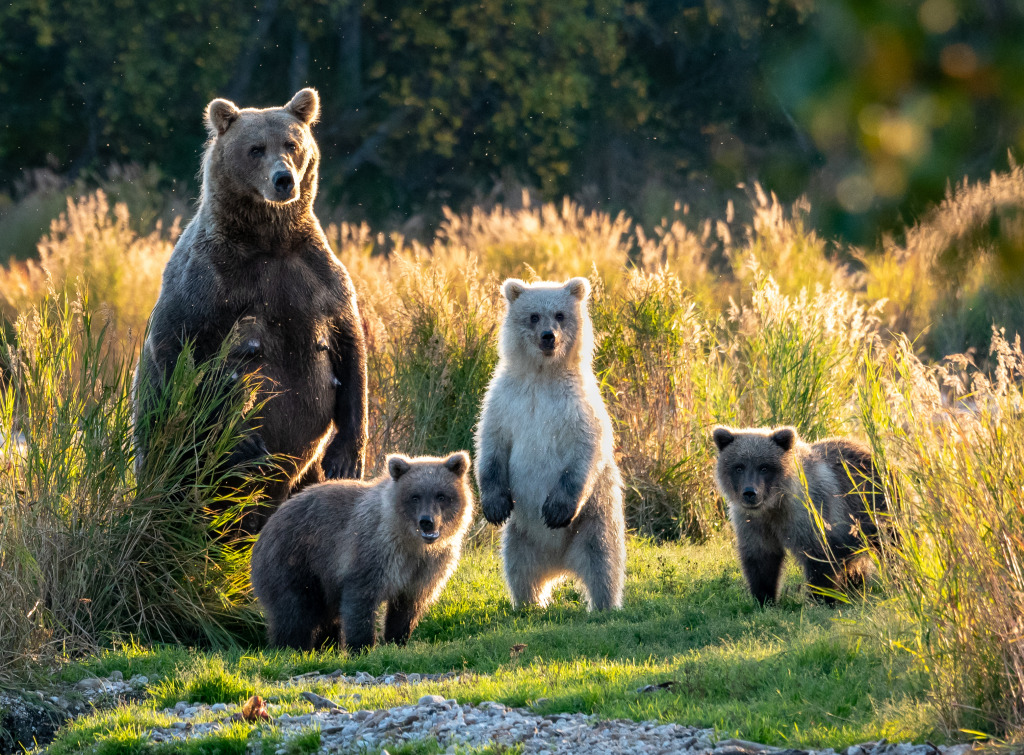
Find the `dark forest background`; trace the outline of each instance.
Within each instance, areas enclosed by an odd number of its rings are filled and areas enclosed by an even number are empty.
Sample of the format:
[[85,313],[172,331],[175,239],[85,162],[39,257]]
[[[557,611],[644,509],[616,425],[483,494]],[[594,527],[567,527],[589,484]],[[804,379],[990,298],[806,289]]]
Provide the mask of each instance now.
[[325,108],[317,134],[323,154],[321,205],[338,216],[415,233],[438,217],[440,208],[509,199],[525,186],[547,200],[569,195],[592,207],[625,211],[650,226],[683,204],[701,216],[724,214],[727,200],[756,181],[786,200],[809,194],[816,228],[856,243],[873,243],[884,232],[902,226],[943,195],[950,179],[983,177],[1024,148],[1024,3],[1014,0],[900,2],[883,0],[228,0],[11,0],[0,12],[0,214],[48,176],[98,182],[119,166],[143,165],[148,185],[186,201],[195,195],[195,176],[205,135],[200,114],[215,95],[249,106],[281,105],[303,85],[319,88]]

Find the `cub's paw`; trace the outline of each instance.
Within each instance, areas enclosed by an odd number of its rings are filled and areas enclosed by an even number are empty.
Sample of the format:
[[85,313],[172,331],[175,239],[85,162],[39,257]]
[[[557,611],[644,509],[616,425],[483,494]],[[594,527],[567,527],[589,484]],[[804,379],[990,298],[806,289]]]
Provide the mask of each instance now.
[[500,525],[506,521],[511,514],[514,507],[514,502],[509,492],[507,491],[501,493],[481,494],[481,505],[485,518],[491,523],[495,525]]
[[555,490],[548,495],[542,507],[542,513],[546,524],[549,528],[556,529],[568,526],[577,514],[578,502],[568,497],[562,490]]

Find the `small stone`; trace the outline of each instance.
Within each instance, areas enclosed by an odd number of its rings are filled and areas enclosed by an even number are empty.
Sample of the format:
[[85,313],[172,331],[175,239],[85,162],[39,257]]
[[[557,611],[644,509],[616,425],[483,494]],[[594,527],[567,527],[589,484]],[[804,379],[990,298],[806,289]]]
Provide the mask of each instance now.
[[60,702],[60,698],[56,696],[52,696],[47,699],[52,703],[55,704],[59,704]]
[[144,688],[150,682],[147,676],[142,675],[133,676],[129,681],[129,684],[138,689]]
[[441,695],[424,695],[419,699],[418,704],[421,705],[443,705],[446,701]]
[[103,680],[93,677],[80,680],[80,681],[75,684],[76,689],[87,691],[93,691],[102,690],[104,685]]
[[534,701],[533,707],[541,707],[551,702],[549,698],[545,697],[541,697]]
[[327,675],[328,678],[335,678],[339,677],[344,676],[343,670],[339,668]]
[[356,673],[355,679],[356,683],[361,684],[367,684],[374,683],[376,680],[376,678],[366,672],[360,671]]
[[114,670],[109,676],[110,681],[118,682],[123,681],[124,677],[122,672],[118,670]]
[[211,706],[211,712],[227,712],[227,705],[224,703],[217,703]]
[[411,684],[415,684],[420,682],[422,678],[421,674],[415,673],[411,673],[407,675],[407,681]]
[[362,695],[359,693],[354,693],[350,695],[350,698],[354,704],[359,704],[362,700]]
[[393,675],[389,675],[384,677],[384,684],[390,685],[394,685],[396,682],[396,677]]
[[181,730],[185,729],[190,725],[186,722],[180,721],[176,721],[171,724],[171,728]]

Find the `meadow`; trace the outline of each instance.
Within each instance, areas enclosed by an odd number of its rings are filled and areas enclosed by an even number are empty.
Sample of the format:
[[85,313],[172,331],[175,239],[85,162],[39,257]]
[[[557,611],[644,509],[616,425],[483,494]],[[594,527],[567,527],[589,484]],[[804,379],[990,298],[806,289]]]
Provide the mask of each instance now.
[[[618,461],[625,480],[630,557],[626,606],[620,613],[588,615],[571,585],[546,610],[512,611],[501,583],[492,529],[479,522],[464,563],[407,648],[380,647],[354,659],[334,652],[304,655],[260,649],[262,625],[247,586],[247,544],[209,538],[208,529],[226,527],[252,494],[241,492],[223,516],[212,522],[203,513],[219,473],[216,461],[238,436],[243,411],[257,411],[240,385],[237,412],[210,433],[197,434],[197,418],[211,411],[210,366],[180,360],[154,443],[169,460],[160,472],[136,479],[131,440],[131,374],[138,343],[181,222],[142,221],[102,191],[71,198],[30,259],[0,268],[0,302],[4,331],[0,374],[0,685],[32,689],[50,667],[64,681],[117,669],[158,678],[148,702],[80,719],[59,735],[54,750],[73,753],[99,740],[111,752],[146,750],[138,726],[165,704],[217,694],[231,703],[255,691],[298,706],[297,691],[280,683],[303,670],[467,671],[458,682],[437,688],[445,696],[700,725],[771,744],[838,747],[870,739],[1014,741],[1024,731],[1024,505],[1024,354],[1021,347],[1024,171],[1014,166],[982,183],[958,185],[916,224],[872,249],[850,249],[807,228],[804,203],[786,207],[757,186],[749,190],[750,207],[713,221],[696,218],[682,205],[653,229],[564,202],[450,212],[428,242],[375,232],[365,225],[331,225],[327,234],[354,279],[369,336],[370,466],[376,473],[389,451],[438,454],[469,447],[482,395],[495,363],[501,279],[591,278],[597,352],[595,364],[615,425]],[[870,591],[833,611],[810,602],[792,569],[779,605],[760,610],[746,593],[732,550],[731,532],[713,482],[711,427],[792,423],[806,439],[849,433],[870,443],[884,475],[899,547],[886,548]],[[398,688],[363,694],[362,707],[396,704],[405,693]],[[674,689],[642,696],[636,687],[671,679]]]

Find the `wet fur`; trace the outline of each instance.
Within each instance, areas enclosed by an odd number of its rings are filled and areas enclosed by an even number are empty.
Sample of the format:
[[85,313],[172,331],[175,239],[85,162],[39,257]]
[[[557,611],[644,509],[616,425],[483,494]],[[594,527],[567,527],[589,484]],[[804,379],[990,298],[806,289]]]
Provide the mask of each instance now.
[[[625,568],[625,534],[620,475],[614,460],[612,427],[592,367],[593,336],[587,306],[589,283],[576,277],[565,284],[545,283],[529,285],[513,278],[502,285],[508,308],[501,330],[498,365],[485,397],[476,436],[476,470],[484,514],[491,523],[503,524],[502,545],[506,581],[514,606],[547,604],[552,588],[566,576],[576,576],[582,582],[591,611],[621,607]],[[543,333],[554,333],[555,347],[549,356],[539,346]]]
[[[389,456],[389,473],[371,482],[333,481],[310,487],[281,506],[265,526],[252,552],[252,584],[266,614],[270,644],[308,650],[332,643],[356,651],[375,644],[378,607],[385,602],[384,641],[404,644],[424,613],[435,600],[458,564],[464,538],[472,519],[472,496],[468,483],[469,456],[462,451],[447,458]],[[419,514],[429,510],[437,518],[440,534],[437,541],[426,544],[416,528]],[[441,491],[449,501],[439,505],[434,498]],[[395,479],[396,467],[404,465],[406,469]],[[422,497],[419,503],[410,502],[413,494]]]
[[[290,457],[266,492],[267,508],[247,515],[245,529],[256,532],[274,507],[303,485],[337,477],[362,477],[367,408],[364,335],[353,285],[345,268],[335,256],[312,210],[317,188],[319,152],[310,130],[320,105],[314,90],[301,90],[285,108],[239,109],[226,100],[213,100],[206,113],[210,136],[202,166],[202,191],[198,211],[181,236],[166,267],[136,374],[136,426],[145,417],[176,361],[185,341],[192,341],[197,362],[215,357],[226,337],[238,328],[257,334],[257,346],[233,361],[248,372],[259,371],[265,395],[272,394],[259,421],[260,430],[236,451],[235,457],[281,454]],[[290,171],[295,189],[280,201],[272,201],[274,172]],[[263,145],[265,154],[258,158],[249,155],[253,145]],[[139,464],[145,464],[145,448],[139,448]]]
[[[729,507],[742,568],[752,595],[762,604],[776,599],[784,559],[787,551],[799,562],[813,594],[831,604],[834,599],[819,592],[823,590],[844,590],[859,585],[871,565],[863,547],[878,544],[878,529],[870,511],[885,512],[884,498],[868,447],[850,439],[831,438],[808,444],[801,441],[793,428],[735,430],[719,426],[713,434],[718,452],[716,482]],[[808,496],[825,525],[825,539],[805,504]],[[744,506],[743,488],[756,489],[757,507]],[[752,468],[768,467],[768,473],[750,477]],[[742,464],[743,474],[736,470]]]

